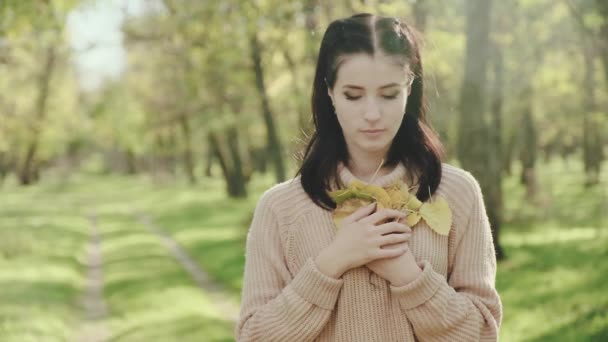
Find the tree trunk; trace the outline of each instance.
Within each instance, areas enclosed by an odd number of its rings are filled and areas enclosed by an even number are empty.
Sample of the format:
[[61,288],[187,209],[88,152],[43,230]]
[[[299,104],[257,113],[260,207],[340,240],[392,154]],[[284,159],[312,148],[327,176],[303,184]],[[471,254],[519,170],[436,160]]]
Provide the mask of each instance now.
[[490,180],[487,184],[486,198],[488,215],[492,228],[493,240],[495,248],[497,259],[501,260],[505,258],[504,251],[500,244],[500,231],[503,219],[503,201],[502,180],[504,172],[503,167],[502,124],[502,117],[504,77],[504,68],[502,52],[497,43],[493,43],[492,56],[494,71],[494,82],[491,107],[491,123],[488,132],[490,137],[489,142],[490,150],[488,164],[488,176]]
[[127,174],[132,175],[136,174],[138,170],[136,157],[134,153],[131,149],[127,149],[125,152],[126,166],[127,170]]
[[536,178],[535,165],[537,157],[537,132],[532,113],[532,106],[531,102],[532,96],[532,89],[528,86],[524,91],[524,95],[522,96],[525,105],[522,116],[522,143],[520,146],[520,158],[522,166],[521,181],[526,187],[526,196],[532,201],[536,200],[537,181]]
[[[485,0],[471,0],[466,2],[467,18],[466,37],[466,54],[463,85],[461,90],[460,105],[459,137],[457,148],[457,154],[463,168],[471,172],[478,181],[484,195],[485,205],[492,229],[497,257],[501,260],[504,256],[502,248],[498,245],[501,220],[501,210],[502,200],[500,176],[500,158],[492,155],[497,153],[500,148],[500,131],[487,124],[484,99],[488,96],[486,92],[487,74],[487,65],[489,61],[490,45],[489,35],[490,29],[491,1]],[[501,109],[502,65],[500,58],[496,58],[497,72],[493,105],[493,124],[501,125],[500,116]]]
[[294,97],[296,104],[296,108],[298,116],[298,122],[303,138],[307,136],[311,133],[313,128],[310,111],[308,109],[305,101],[304,100],[306,97],[299,85],[299,82],[301,82],[301,77],[298,71],[296,63],[293,57],[287,48],[284,52],[284,57],[286,61],[290,71],[292,75],[294,91]]
[[487,134],[488,130],[484,113],[485,112],[486,68],[488,62],[490,17],[490,1],[482,0],[472,0],[466,2],[467,14],[467,28],[465,70],[463,85],[461,89],[460,104],[459,136],[457,153],[462,165],[476,176],[480,176],[485,173],[485,166],[488,154],[487,147]]
[[267,155],[265,150],[254,146],[255,147],[250,147],[249,150],[250,158],[252,162],[254,170],[255,170],[263,174],[266,173],[267,169]]
[[5,152],[0,152],[0,186],[2,185],[6,176],[8,172],[7,153]]
[[235,197],[247,197],[246,184],[246,176],[244,171],[244,167],[239,146],[239,137],[237,129],[234,125],[228,128],[227,137],[229,151],[233,167],[229,181],[231,185],[231,194]]
[[183,151],[183,159],[184,169],[186,173],[188,180],[190,184],[196,184],[197,181],[194,170],[194,162],[192,150],[191,136],[190,125],[187,115],[180,115],[179,122],[183,137],[184,150]]
[[306,0],[304,6],[303,11],[305,18],[305,24],[307,32],[307,38],[305,43],[306,47],[308,63],[314,66],[317,56],[318,46],[317,39],[315,39],[319,25],[319,15],[318,15],[320,7],[321,1],[319,0]]
[[162,132],[157,132],[155,138],[155,147],[154,151],[152,173],[161,181],[166,179],[173,175],[171,157],[170,158],[171,144],[171,138],[162,134]]
[[[210,146],[214,156],[216,157],[220,165],[226,184],[226,189],[229,196],[235,198],[242,198],[247,196],[245,177],[243,173],[242,164],[240,157],[240,152],[238,148],[238,134],[235,127],[231,127],[227,129],[226,140],[228,141],[222,141],[218,135],[210,131],[208,138]],[[224,148],[224,144],[228,144],[228,151]]]
[[593,49],[583,36],[583,51],[585,68],[584,73],[584,80],[583,84],[584,90],[584,102],[582,107],[583,111],[582,115],[583,123],[583,153],[584,169],[586,177],[585,185],[590,186],[598,183],[601,160],[601,153],[597,153],[598,149],[595,145],[596,142],[595,125],[592,121],[597,109],[595,94],[596,85],[594,75],[594,56]]
[[282,149],[272,112],[270,108],[269,101],[264,80],[264,75],[261,58],[262,48],[257,36],[256,32],[252,33],[250,40],[251,56],[254,67],[257,91],[260,97],[263,116],[267,132],[267,147],[273,161],[275,169],[277,182],[283,182],[286,178],[286,174],[284,162],[282,154]]
[[166,140],[167,144],[164,151],[164,158],[166,162],[168,172],[174,179],[177,174],[178,161],[178,157],[176,155],[175,151],[177,151],[178,141],[176,130],[176,127],[171,126],[169,130],[168,136]]
[[32,138],[27,148],[23,165],[19,173],[19,180],[22,185],[28,185],[37,180],[39,172],[36,169],[36,156],[38,149],[40,135],[47,112],[47,105],[51,78],[54,70],[56,59],[56,54],[55,47],[51,45],[47,50],[45,64],[39,79],[39,91],[35,108],[36,112],[35,119],[35,124],[32,130]]
[[505,137],[506,141],[503,150],[503,168],[505,176],[510,176],[513,174],[512,170],[514,155],[515,148],[517,136],[516,129],[511,127],[508,134]]
[[602,61],[604,68],[604,74],[607,85],[608,83],[608,2],[604,0],[596,0],[596,5],[597,11],[603,19],[600,28],[600,40],[602,43],[600,48],[601,52]]
[[206,157],[205,176],[208,177],[212,177],[212,168],[214,152],[213,148],[214,147],[210,144],[209,143],[208,150]]

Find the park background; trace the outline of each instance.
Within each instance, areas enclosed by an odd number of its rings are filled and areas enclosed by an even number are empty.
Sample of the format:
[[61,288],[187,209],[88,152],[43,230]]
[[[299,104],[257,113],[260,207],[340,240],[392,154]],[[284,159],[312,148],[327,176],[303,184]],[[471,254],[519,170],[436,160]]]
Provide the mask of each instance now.
[[239,304],[246,234],[255,204],[264,190],[295,175],[300,151],[310,129],[310,94],[316,54],[324,29],[331,20],[363,11],[400,17],[418,28],[424,40],[422,52],[430,119],[447,148],[447,162],[472,172],[482,186],[499,256],[497,285],[504,307],[501,341],[608,341],[608,101],[608,0],[390,0],[292,1],[264,0],[0,0],[0,341],[230,341]]

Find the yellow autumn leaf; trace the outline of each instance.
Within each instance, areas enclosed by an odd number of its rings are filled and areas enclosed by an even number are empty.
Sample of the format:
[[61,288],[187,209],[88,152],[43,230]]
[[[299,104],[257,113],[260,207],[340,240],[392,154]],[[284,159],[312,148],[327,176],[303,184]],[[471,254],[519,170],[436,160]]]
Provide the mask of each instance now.
[[337,228],[341,227],[341,220],[350,215],[360,208],[364,206],[369,205],[372,201],[360,198],[351,198],[341,203],[341,205],[338,205],[333,214],[333,218]]
[[400,191],[402,187],[403,182],[396,182],[384,188],[387,193],[390,193],[394,191]]
[[379,186],[370,184],[365,184],[357,180],[351,181],[350,187],[352,187],[355,192],[362,194],[368,195],[374,198],[381,205],[386,208],[390,207],[391,203],[391,199],[387,193],[385,189]]
[[350,193],[350,189],[339,189],[341,190],[337,190],[329,192],[330,197],[335,200],[338,198],[344,197]]
[[376,201],[378,209],[389,208],[403,211],[408,213],[404,222],[411,227],[415,226],[422,218],[426,222],[428,226],[439,234],[444,235],[448,235],[452,222],[452,213],[446,200],[442,197],[438,197],[431,202],[422,202],[413,194],[408,192],[409,188],[404,182],[398,182],[390,185],[385,188],[376,185],[366,184],[357,180],[355,180],[350,183],[348,188],[335,191],[329,193],[330,197],[336,202],[337,206],[333,214],[333,218],[337,228],[339,228],[343,219],[353,213],[360,208]]
[[406,223],[409,227],[413,227],[419,222],[421,218],[420,214],[416,212],[411,212],[413,213],[408,214],[406,218]]
[[423,203],[413,194],[408,193],[409,196],[406,202],[406,207],[410,210],[414,211],[418,211],[421,207]]
[[359,198],[367,200],[371,202],[375,198],[370,195],[364,193],[352,188],[348,188],[346,189],[329,192],[329,195],[336,203],[338,205],[342,204],[344,201],[349,200],[355,198]]
[[448,202],[442,197],[437,197],[431,202],[426,202],[420,207],[419,212],[422,217],[429,227],[441,235],[448,235],[452,222],[452,214]]
[[386,188],[386,191],[389,196],[391,204],[390,208],[399,210],[403,208],[409,197],[409,193],[401,191],[401,184],[397,183]]

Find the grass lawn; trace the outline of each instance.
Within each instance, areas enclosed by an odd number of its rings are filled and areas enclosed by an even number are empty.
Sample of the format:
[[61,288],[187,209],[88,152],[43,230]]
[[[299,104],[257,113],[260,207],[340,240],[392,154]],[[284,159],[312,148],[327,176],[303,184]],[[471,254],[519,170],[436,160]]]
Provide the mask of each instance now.
[[[0,341],[69,341],[78,336],[86,317],[83,301],[87,279],[87,246],[90,240],[90,215],[96,215],[101,239],[104,281],[103,293],[108,315],[100,321],[114,341],[231,341],[233,325],[212,302],[208,293],[198,288],[189,274],[135,215],[143,213],[148,215],[186,250],[224,289],[227,298],[238,301],[242,280],[245,236],[255,203],[261,194],[272,182],[271,177],[253,178],[248,199],[238,200],[225,198],[222,180],[204,178],[196,187],[182,183],[153,184],[145,178],[85,175],[72,176],[70,183],[49,181],[24,189],[9,182],[0,189],[0,333]],[[605,285],[608,281],[608,172],[603,173],[604,186],[586,190],[582,185],[581,164],[556,160],[540,168],[538,180],[540,185],[535,204],[525,199],[525,190],[518,184],[517,171],[505,183],[505,222],[501,237],[508,259],[499,264],[497,286],[503,299],[504,315],[500,341],[608,341],[608,293]]]

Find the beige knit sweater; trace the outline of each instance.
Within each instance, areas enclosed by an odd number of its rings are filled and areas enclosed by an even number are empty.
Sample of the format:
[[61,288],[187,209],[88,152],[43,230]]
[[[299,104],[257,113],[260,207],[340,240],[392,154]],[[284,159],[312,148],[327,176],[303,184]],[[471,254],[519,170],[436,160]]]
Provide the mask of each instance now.
[[[317,269],[313,259],[324,248],[330,244],[336,234],[331,213],[315,205],[303,190],[299,177],[272,187],[261,198],[256,208],[247,239],[246,255],[241,312],[235,331],[238,341],[365,341],[496,341],[502,317],[502,304],[495,287],[496,261],[491,232],[479,184],[470,173],[448,164],[442,164],[442,180],[436,194],[447,199],[453,214],[453,223],[448,236],[438,235],[421,220],[413,229],[410,248],[423,272],[416,280],[402,287],[394,287],[364,266],[347,271],[339,280],[324,275]],[[400,164],[388,174],[376,179],[373,184],[387,186],[400,178],[409,183],[406,168]],[[347,168],[340,166],[339,175],[345,185],[355,177]]]

